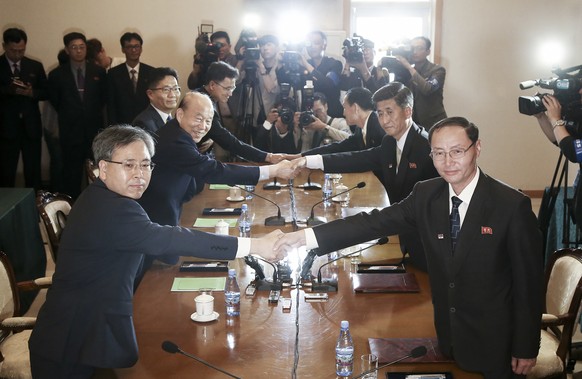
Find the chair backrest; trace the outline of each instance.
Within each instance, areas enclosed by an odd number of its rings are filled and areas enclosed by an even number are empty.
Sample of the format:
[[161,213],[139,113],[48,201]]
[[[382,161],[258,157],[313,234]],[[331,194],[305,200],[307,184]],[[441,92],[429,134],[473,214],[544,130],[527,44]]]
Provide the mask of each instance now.
[[582,249],[560,249],[550,256],[546,269],[546,278],[545,313],[564,317],[565,321],[561,327],[554,326],[549,329],[560,341],[557,354],[564,362],[569,351],[573,332],[576,324],[582,299]]
[[37,207],[45,228],[49,242],[53,259],[56,262],[60,237],[66,223],[66,219],[72,207],[72,200],[70,196],[58,193],[52,193],[45,191],[39,191],[37,195]]
[[99,176],[99,167],[96,165],[94,163],[91,159],[86,159],[85,164],[85,169],[87,177],[87,180],[89,184],[93,183]]
[[[3,320],[7,318],[16,316],[19,311],[19,301],[14,272],[11,264],[7,256],[4,252],[0,251],[0,320]],[[0,344],[10,333],[10,331],[0,329]]]

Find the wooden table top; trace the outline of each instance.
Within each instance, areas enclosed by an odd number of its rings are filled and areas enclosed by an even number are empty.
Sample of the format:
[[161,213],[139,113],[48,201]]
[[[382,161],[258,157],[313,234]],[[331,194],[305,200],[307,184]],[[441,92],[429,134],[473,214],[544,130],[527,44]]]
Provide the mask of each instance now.
[[[198,292],[170,292],[174,278],[206,275],[222,277],[226,274],[179,272],[178,267],[154,265],[145,276],[136,293],[134,301],[134,319],[140,355],[139,362],[132,368],[115,370],[116,378],[226,378],[223,374],[178,354],[170,355],[161,349],[162,341],[171,340],[184,351],[197,356],[239,377],[254,378],[292,377],[296,336],[296,322],[299,326],[297,378],[335,378],[335,345],[342,320],[348,320],[355,345],[355,374],[360,373],[359,356],[369,353],[368,337],[405,338],[436,337],[428,276],[412,267],[407,267],[407,271],[415,273],[420,286],[420,293],[377,293],[355,294],[352,289],[351,278],[356,269],[348,257],[329,267],[338,277],[339,291],[329,294],[329,301],[320,303],[304,302],[304,289],[284,289],[280,296],[293,299],[291,312],[283,312],[281,302],[275,305],[268,303],[268,291],[257,291],[253,298],[244,297],[244,289],[254,277],[250,268],[240,258],[228,264],[237,270],[242,294],[240,317],[232,318],[226,317],[223,292],[214,292],[216,310],[220,315],[216,321],[205,323],[194,322],[189,318],[195,310],[194,299]],[[388,201],[383,187],[371,173],[344,175],[341,181],[350,188],[363,180],[367,183],[366,187],[352,191],[351,207],[386,206]],[[204,207],[228,207],[234,205],[226,200],[228,190],[206,190],[183,207],[182,226],[192,226]],[[399,364],[380,370],[379,378],[385,378],[385,372],[409,371],[414,372],[452,372],[455,378],[481,378],[481,376],[464,372],[454,364],[413,363]],[[273,229],[263,225],[263,218],[277,214],[276,207],[256,197],[248,203],[254,218],[252,235],[259,236]],[[391,238],[390,243],[367,250],[362,255],[363,262],[373,262],[401,256],[397,239]],[[295,187],[294,193],[297,204],[297,219],[307,219],[314,203],[321,200],[321,191],[307,192]],[[281,206],[282,214],[287,220],[291,220],[290,196],[288,187],[278,191],[265,191],[257,185],[257,192],[271,199]],[[327,210],[320,205],[315,207],[315,214],[331,219],[341,217],[341,207],[336,203]],[[314,270],[327,261],[327,257],[319,257],[314,264]],[[304,183],[304,176],[294,181],[295,185]],[[292,225],[286,225],[282,230],[291,231]],[[312,180],[320,180],[320,176],[313,175]],[[237,232],[231,227],[231,236]]]

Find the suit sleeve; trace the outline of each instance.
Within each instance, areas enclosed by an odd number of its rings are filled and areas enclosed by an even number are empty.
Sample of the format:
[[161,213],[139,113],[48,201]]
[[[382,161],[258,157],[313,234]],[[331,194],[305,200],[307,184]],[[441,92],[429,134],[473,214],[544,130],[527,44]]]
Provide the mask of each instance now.
[[245,159],[254,162],[265,162],[267,155],[267,153],[241,141],[220,124],[215,115],[211,128],[207,135],[210,138],[224,149]]
[[338,142],[308,150],[302,153],[303,156],[310,155],[325,154],[329,154],[343,152],[355,151],[360,150],[363,143],[361,133],[357,133],[340,142]]
[[364,172],[382,169],[382,151],[381,146],[370,149],[359,151],[341,153],[327,154],[323,155],[324,172],[350,173]]

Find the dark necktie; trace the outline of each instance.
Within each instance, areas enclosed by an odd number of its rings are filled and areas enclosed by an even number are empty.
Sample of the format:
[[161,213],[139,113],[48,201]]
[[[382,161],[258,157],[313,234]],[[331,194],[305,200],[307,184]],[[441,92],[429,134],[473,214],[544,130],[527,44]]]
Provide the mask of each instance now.
[[166,123],[172,120],[172,116],[170,115],[169,114],[166,120]]
[[13,77],[16,78],[20,78],[20,71],[17,63],[13,63]]
[[136,73],[138,72],[134,69],[131,69],[130,71],[131,77],[131,81],[133,86],[133,90],[135,94],[137,87],[137,78]]
[[459,210],[459,206],[463,201],[454,195],[451,199],[453,204],[452,209],[450,216],[451,237],[452,245],[452,249],[454,253],[456,245],[459,232],[461,227]]
[[81,98],[82,100],[84,96],[84,87],[85,81],[83,73],[82,68],[79,67],[77,70],[77,85],[79,94]]

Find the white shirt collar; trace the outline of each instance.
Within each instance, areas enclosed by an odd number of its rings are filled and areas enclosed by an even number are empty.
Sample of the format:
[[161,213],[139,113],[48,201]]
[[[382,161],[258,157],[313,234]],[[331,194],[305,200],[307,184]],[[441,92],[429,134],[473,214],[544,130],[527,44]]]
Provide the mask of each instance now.
[[165,124],[167,121],[168,116],[172,116],[171,115],[170,113],[166,113],[162,111],[157,108],[152,104],[150,103],[151,105],[157,112],[160,116],[164,122]]
[[134,67],[133,68],[131,67],[126,63],[125,64],[128,71],[128,73],[131,77],[131,70],[135,70],[136,71],[136,75],[140,75],[139,74],[140,63],[139,63]]
[[468,206],[470,202],[476,188],[479,178],[480,174],[480,170],[477,166],[477,170],[475,176],[463,190],[460,194],[456,195],[450,183],[449,184],[449,204],[452,208],[452,204],[451,197],[456,196],[462,200],[464,205],[465,204]]
[[397,146],[402,152],[404,149],[405,143],[410,130],[412,125],[412,121],[404,133],[398,141],[397,139]]

